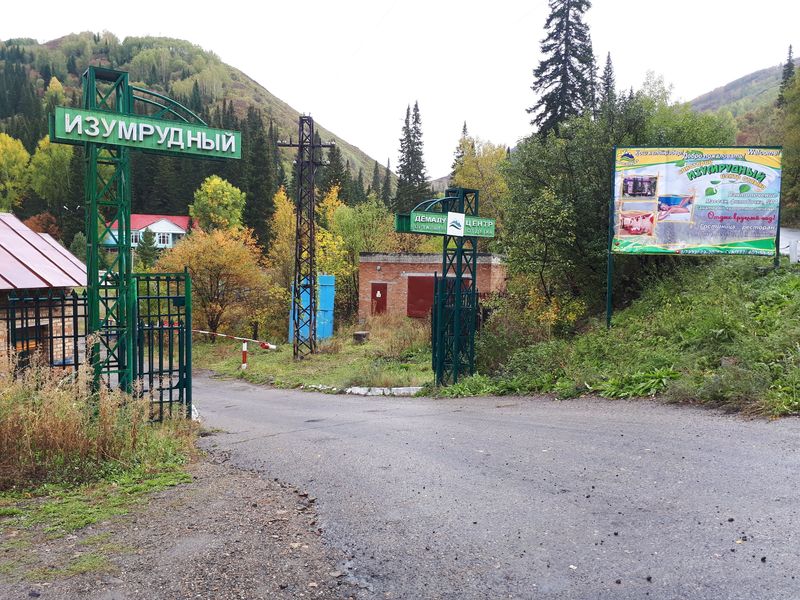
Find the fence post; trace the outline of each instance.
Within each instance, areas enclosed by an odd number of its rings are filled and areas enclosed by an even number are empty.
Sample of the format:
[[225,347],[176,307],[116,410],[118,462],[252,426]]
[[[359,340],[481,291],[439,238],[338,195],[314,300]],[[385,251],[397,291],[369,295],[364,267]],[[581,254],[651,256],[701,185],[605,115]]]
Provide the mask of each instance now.
[[187,418],[192,418],[192,287],[191,276],[188,270],[188,267],[184,267],[185,284],[184,282],[185,306],[186,350],[185,354],[186,360],[185,370],[186,388],[185,392],[186,402]]

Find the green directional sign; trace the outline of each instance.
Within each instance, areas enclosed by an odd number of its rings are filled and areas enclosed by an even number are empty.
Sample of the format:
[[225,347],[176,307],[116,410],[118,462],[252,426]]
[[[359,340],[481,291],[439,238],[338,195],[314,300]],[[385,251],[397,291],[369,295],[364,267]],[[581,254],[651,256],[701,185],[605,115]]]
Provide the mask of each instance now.
[[437,212],[413,211],[408,215],[396,215],[396,231],[404,233],[417,233],[433,235],[447,235],[461,237],[482,237],[491,238],[495,237],[495,219],[478,217],[454,212],[441,213]]
[[136,148],[141,150],[201,156],[212,158],[241,158],[241,132],[216,129],[196,124],[154,118],[136,115],[128,115],[98,110],[89,110],[56,106],[51,131],[51,141],[65,143],[79,143],[90,142]]

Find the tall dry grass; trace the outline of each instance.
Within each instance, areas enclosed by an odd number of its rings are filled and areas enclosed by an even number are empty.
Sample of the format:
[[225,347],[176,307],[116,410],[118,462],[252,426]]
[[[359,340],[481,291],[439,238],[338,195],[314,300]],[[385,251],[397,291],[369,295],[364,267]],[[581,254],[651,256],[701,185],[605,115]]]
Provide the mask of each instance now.
[[121,472],[133,470],[154,471],[183,463],[191,451],[195,424],[186,420],[177,420],[160,424],[149,423],[148,401],[103,388],[96,392],[92,390],[92,374],[89,367],[83,366],[76,372],[51,369],[34,359],[32,365],[22,370],[16,368],[14,357],[0,357],[0,490],[31,487],[47,483],[80,483],[103,478]]
[[380,345],[384,354],[388,357],[397,358],[426,347],[430,345],[431,324],[428,319],[411,318],[404,315],[391,315],[386,314],[369,317],[362,328],[370,332],[370,340]]

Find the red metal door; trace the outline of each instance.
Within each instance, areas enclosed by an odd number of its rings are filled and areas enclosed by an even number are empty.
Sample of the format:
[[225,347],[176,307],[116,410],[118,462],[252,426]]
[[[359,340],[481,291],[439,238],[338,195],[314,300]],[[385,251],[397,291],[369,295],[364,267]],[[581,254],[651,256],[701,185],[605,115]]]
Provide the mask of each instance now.
[[387,283],[371,283],[371,315],[385,314],[387,305]]
[[433,304],[434,288],[434,277],[432,276],[408,276],[407,299],[407,317],[425,318],[429,316]]

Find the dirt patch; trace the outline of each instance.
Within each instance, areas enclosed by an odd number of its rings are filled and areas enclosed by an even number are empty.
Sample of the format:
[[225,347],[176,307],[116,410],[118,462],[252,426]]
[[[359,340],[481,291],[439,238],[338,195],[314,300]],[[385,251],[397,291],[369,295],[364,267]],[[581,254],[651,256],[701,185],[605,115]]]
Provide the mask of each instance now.
[[0,552],[0,598],[85,599],[91,600],[198,599],[348,598],[355,593],[339,566],[345,561],[323,545],[313,509],[314,499],[295,489],[224,464],[216,464],[213,456],[190,467],[194,481],[153,495],[147,504],[126,515],[82,530],[73,535],[51,540],[43,533],[4,531]]

